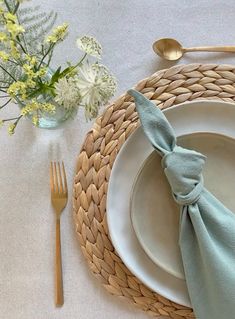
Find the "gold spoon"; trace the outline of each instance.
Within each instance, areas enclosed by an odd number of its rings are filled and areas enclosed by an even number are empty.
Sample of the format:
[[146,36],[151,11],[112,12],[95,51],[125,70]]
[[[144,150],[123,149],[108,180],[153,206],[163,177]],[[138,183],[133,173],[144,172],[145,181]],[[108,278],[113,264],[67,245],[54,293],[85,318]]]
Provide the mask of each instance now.
[[197,51],[216,52],[235,52],[235,46],[213,46],[199,47],[183,48],[181,44],[177,41],[175,39],[169,38],[163,38],[153,43],[153,51],[161,57],[167,60],[176,60],[180,59],[183,55],[184,53],[189,52]]

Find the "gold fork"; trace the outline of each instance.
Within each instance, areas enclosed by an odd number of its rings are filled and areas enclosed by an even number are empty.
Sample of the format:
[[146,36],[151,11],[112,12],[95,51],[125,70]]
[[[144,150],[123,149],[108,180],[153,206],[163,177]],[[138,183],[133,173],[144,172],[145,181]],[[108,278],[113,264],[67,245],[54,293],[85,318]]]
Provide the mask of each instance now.
[[64,163],[55,162],[51,162],[50,167],[50,175],[51,197],[51,202],[54,208],[56,215],[56,252],[55,275],[55,302],[56,306],[62,306],[64,302],[63,291],[62,268],[61,246],[60,225],[60,216],[66,205],[68,200],[68,193],[66,175],[64,165]]

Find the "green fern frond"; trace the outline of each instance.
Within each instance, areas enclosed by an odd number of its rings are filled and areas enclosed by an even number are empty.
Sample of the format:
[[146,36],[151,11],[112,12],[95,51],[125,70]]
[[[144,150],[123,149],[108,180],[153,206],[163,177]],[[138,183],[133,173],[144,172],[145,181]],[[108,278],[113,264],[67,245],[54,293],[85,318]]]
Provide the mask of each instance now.
[[20,8],[18,11],[19,15],[23,18],[27,15],[29,15],[33,14],[38,11],[40,11],[40,5],[36,5],[38,6],[32,6],[34,7],[29,6],[29,7]]
[[[50,32],[54,25],[58,14],[53,11],[47,12],[41,11],[40,5],[32,6],[24,5],[18,9],[16,13],[19,23],[24,27],[25,31],[20,37],[22,44],[26,50],[30,55],[35,55],[40,59],[44,56],[47,46],[44,41],[46,35]],[[8,61],[0,64],[16,79],[19,80],[22,76],[22,72],[21,67],[17,67],[15,64]],[[12,83],[13,81],[12,77],[0,68],[0,79],[7,82]],[[16,6],[16,0],[7,0],[7,5],[13,10]],[[0,50],[4,50],[4,43],[0,43]],[[42,44],[44,44],[44,50],[42,50]],[[4,27],[0,25],[0,30]]]
[[24,23],[22,22],[23,27],[24,25],[25,30],[25,34],[40,34],[39,30],[49,30],[54,25],[57,14],[52,11],[47,14],[45,13],[38,19],[33,21],[33,23]]
[[45,17],[45,13],[43,12],[41,13],[35,14],[35,13],[30,16],[28,16],[28,15],[23,18],[21,15],[20,19],[20,23],[23,25],[26,25],[32,22],[34,22],[39,21]]
[[34,41],[39,40],[37,39],[41,39],[43,40],[46,35],[50,32],[54,25],[57,18],[57,14],[54,14],[53,18],[50,23],[49,23],[42,28],[40,29],[38,29],[38,33],[35,33]]
[[30,54],[40,55],[40,51],[37,45],[43,42],[46,35],[53,27],[57,18],[57,14],[53,10],[47,13],[40,11],[40,6],[30,7],[26,7],[21,9],[17,12],[19,23],[24,27],[25,31],[24,35],[24,40]]
[[9,7],[12,12],[13,10],[14,9],[16,5],[16,1],[14,0],[7,0],[6,3],[8,4],[5,4],[5,2],[3,3],[8,10]]

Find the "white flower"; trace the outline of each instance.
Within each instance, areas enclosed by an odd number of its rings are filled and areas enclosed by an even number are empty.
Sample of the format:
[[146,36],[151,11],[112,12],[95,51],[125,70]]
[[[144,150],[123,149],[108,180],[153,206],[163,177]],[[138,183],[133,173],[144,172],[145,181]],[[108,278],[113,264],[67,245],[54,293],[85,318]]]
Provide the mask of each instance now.
[[79,49],[80,49],[89,55],[98,58],[100,58],[102,53],[102,48],[98,41],[93,37],[88,36],[84,36],[82,37],[77,39],[77,45]]
[[76,83],[81,95],[81,102],[85,107],[86,113],[86,117],[90,119],[91,118],[97,116],[99,105],[107,103],[110,98],[114,93],[116,89],[116,84],[117,86],[116,80],[105,66],[97,63],[90,65],[88,63],[83,65],[80,69],[78,77],[76,79]]
[[79,91],[73,78],[68,78],[68,79],[64,77],[64,78],[59,79],[57,83],[55,85],[55,92],[56,96],[55,97],[55,101],[62,105],[67,109],[72,108],[79,105],[80,97]]

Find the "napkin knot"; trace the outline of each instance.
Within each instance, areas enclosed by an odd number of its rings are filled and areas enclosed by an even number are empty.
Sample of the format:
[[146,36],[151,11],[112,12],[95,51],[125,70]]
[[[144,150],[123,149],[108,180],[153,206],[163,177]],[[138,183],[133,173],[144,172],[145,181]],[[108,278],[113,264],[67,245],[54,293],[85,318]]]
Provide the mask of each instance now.
[[175,201],[181,205],[189,205],[197,202],[200,197],[203,187],[202,169],[205,162],[205,156],[195,151],[191,150],[185,149],[179,146],[175,146],[172,152],[166,152],[162,159],[162,166],[164,169],[165,174],[171,187]]

